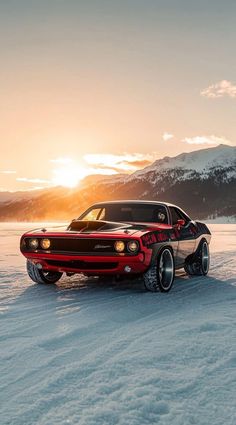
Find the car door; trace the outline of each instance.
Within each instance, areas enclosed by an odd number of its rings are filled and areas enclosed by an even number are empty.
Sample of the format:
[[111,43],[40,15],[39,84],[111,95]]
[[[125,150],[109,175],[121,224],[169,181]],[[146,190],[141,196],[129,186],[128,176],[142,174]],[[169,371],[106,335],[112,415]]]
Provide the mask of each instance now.
[[[170,214],[172,222],[172,226],[176,229],[176,233],[178,238],[178,246],[177,253],[175,261],[176,261],[176,266],[180,266],[184,263],[187,256],[194,252],[195,246],[195,236],[193,230],[192,232],[193,223],[188,216],[183,213],[179,208],[175,207],[170,207]],[[185,224],[183,226],[178,224],[178,220],[184,220]]]

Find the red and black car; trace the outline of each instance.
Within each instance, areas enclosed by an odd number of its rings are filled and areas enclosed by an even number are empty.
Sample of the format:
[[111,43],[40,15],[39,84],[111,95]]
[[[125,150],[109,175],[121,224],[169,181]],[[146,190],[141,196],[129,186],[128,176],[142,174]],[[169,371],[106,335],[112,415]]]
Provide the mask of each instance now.
[[65,272],[68,276],[77,273],[82,273],[88,276],[94,275],[103,276],[112,275],[116,277],[142,275],[145,287],[151,291],[157,291],[168,292],[172,286],[176,269],[184,268],[189,275],[207,275],[209,268],[209,245],[211,237],[210,231],[204,223],[194,221],[180,208],[169,203],[150,201],[115,201],[109,202],[97,203],[84,212],[79,218],[74,220],[65,228],[40,229],[28,232],[21,237],[20,248],[22,253],[27,259],[27,270],[31,279],[38,283],[56,283]]

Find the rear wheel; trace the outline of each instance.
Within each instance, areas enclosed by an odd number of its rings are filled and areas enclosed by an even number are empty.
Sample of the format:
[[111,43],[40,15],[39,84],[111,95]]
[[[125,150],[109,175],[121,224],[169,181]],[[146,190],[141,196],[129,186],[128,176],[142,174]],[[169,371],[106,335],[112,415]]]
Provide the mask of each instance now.
[[175,272],[174,265],[174,261],[172,252],[170,248],[164,248],[158,256],[155,263],[145,272],[143,276],[144,280],[144,285],[146,289],[153,292],[157,292],[159,291],[164,292],[168,292],[171,288],[173,284]]
[[203,240],[200,244],[196,252],[190,260],[186,261],[184,268],[187,274],[192,275],[207,275],[207,274],[209,270],[210,263],[210,259],[209,246],[206,240]]
[[42,269],[38,269],[35,264],[34,264],[28,260],[27,261],[27,271],[30,278],[35,282],[41,284],[53,284],[57,282],[61,277],[63,273],[57,272],[45,271]]

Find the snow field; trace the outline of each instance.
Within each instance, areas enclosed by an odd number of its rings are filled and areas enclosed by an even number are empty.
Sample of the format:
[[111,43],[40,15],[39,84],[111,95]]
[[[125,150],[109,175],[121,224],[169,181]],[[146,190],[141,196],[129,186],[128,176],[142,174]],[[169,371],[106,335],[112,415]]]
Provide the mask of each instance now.
[[147,424],[176,425],[236,425],[236,408],[235,404],[236,384],[236,224],[210,225],[213,234],[211,246],[212,262],[209,277],[188,278],[184,273],[178,272],[173,289],[167,294],[155,294],[144,292],[141,280],[116,284],[112,282],[104,283],[94,278],[87,280],[78,275],[64,279],[55,286],[41,286],[32,283],[26,275],[24,259],[19,252],[19,236],[32,225],[20,224],[1,224],[0,229],[0,419],[1,425],[67,425],[143,425]]

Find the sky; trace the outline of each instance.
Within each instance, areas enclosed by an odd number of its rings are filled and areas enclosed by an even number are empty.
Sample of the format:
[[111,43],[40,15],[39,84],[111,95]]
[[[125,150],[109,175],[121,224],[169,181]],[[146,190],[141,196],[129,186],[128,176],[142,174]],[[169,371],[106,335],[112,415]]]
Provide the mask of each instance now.
[[235,53],[236,33],[236,1],[200,0],[85,0],[0,0],[0,47],[1,55],[0,78],[0,190],[27,190],[54,185],[74,186],[86,175],[96,173],[112,174],[122,172],[129,173],[143,167],[158,158],[215,146],[221,143],[236,145],[236,57]]

